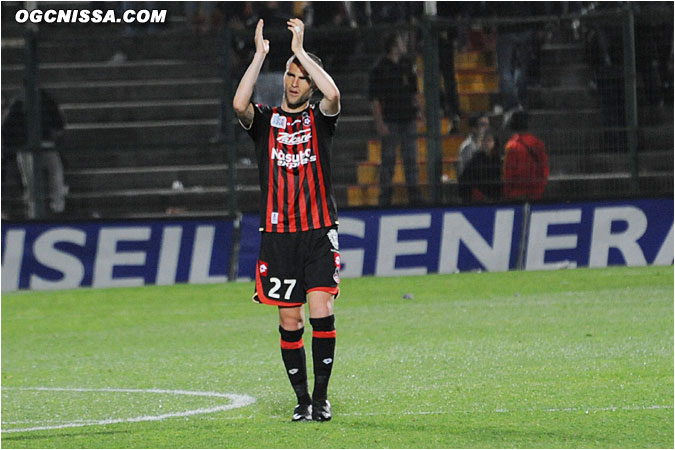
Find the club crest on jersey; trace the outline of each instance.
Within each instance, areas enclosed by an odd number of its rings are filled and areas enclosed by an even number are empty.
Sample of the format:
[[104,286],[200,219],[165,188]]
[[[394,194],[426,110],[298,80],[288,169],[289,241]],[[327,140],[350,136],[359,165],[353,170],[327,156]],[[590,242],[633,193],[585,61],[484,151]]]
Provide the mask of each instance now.
[[258,265],[259,267],[259,272],[261,276],[266,277],[268,273],[268,264],[260,260],[259,261]]
[[271,122],[270,122],[273,127],[285,129],[287,125],[287,117],[285,116],[281,116],[277,113],[276,113],[272,115]]

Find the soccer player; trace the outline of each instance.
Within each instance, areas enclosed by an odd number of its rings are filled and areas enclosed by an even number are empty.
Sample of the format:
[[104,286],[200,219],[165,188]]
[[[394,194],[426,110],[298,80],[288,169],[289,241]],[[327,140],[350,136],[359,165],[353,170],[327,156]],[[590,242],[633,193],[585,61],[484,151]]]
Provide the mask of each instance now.
[[[332,418],[331,406],[327,399],[327,389],[333,364],[336,336],[333,311],[334,301],[338,294],[340,260],[337,231],[337,209],[332,189],[330,167],[330,148],[340,110],[340,93],[332,78],[324,70],[320,59],[303,49],[304,25],[300,19],[289,19],[287,24],[292,36],[291,49],[293,54],[287,62],[284,77],[284,93],[281,106],[274,107],[250,102],[254,87],[269,48],[269,42],[263,38],[263,20],[258,21],[255,33],[256,52],[235,93],[233,106],[240,122],[254,141],[261,189],[260,228],[262,235],[256,274],[254,302],[278,306],[283,361],[298,402],[293,415],[293,421],[317,420],[326,421]],[[315,385],[310,397],[308,389],[305,351],[302,337],[305,323],[305,303],[309,304],[309,321],[313,329],[312,350]],[[324,96],[316,105],[309,102],[316,88]]]

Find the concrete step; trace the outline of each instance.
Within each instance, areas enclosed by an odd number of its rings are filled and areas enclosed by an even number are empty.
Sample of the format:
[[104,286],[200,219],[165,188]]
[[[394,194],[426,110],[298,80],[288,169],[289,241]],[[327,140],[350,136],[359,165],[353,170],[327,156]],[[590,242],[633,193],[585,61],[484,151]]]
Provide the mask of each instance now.
[[[600,152],[627,153],[626,140],[626,130],[618,128],[590,128],[568,129],[555,129],[549,127],[534,129],[531,132],[544,141],[550,154],[588,154]],[[673,124],[638,128],[638,151],[673,151]]]
[[[38,58],[41,63],[76,62],[104,62],[109,61],[117,54],[123,54],[126,60],[136,61],[150,59],[176,59],[214,61],[222,54],[222,37],[215,35],[207,35],[201,36],[189,33],[155,34],[144,34],[130,37],[126,36],[110,36],[98,37],[94,35],[80,35],[74,38],[65,38],[43,39],[38,42]],[[3,64],[21,64],[24,59],[24,50],[22,41],[10,46],[2,45]]]
[[125,148],[111,149],[86,147],[77,149],[67,149],[60,152],[66,171],[72,171],[130,167],[143,168],[159,166],[182,166],[190,164],[198,165],[227,164],[226,148],[222,146],[210,145],[201,146],[157,147],[150,146],[146,147],[136,145]]
[[530,109],[572,109],[579,108],[584,109],[597,108],[599,105],[597,98],[596,92],[591,89],[587,86],[557,86],[548,88],[540,87],[531,87],[527,89],[527,102]]
[[[98,193],[72,194],[67,197],[64,216],[70,219],[101,218],[116,218],[173,217],[221,214],[226,213],[229,206],[229,192],[227,188],[220,187],[196,188],[179,191],[167,189],[123,190]],[[242,185],[237,188],[237,202],[241,212],[257,212],[259,208],[260,195],[259,186]],[[337,185],[334,188],[338,208],[347,207],[347,186]]]
[[349,94],[345,95],[345,92],[341,92],[341,108],[342,106],[340,124],[347,116],[365,116],[371,114],[371,110],[367,95],[361,94]]
[[[225,210],[229,204],[229,190],[224,187],[218,186],[205,188],[194,188],[178,191],[170,189],[137,189],[97,192],[92,192],[68,195],[66,202],[66,210],[67,216],[80,218],[87,217],[96,217],[111,218],[122,217],[126,214],[141,214],[165,212],[173,210],[200,211]],[[259,187],[239,186],[237,190],[237,195],[242,207],[253,210],[257,209],[259,197]]]
[[541,71],[540,82],[543,87],[558,87],[562,86],[573,87],[587,87],[592,79],[592,70],[585,64],[571,64],[562,66],[545,66],[541,67]]
[[88,103],[72,103],[62,104],[61,108],[65,117],[66,123],[73,124],[116,122],[128,122],[162,120],[201,119],[213,119],[219,117],[220,105],[220,99],[194,99],[192,100],[161,100],[155,101]]
[[584,128],[597,128],[603,126],[603,118],[600,109],[584,109],[564,110],[552,109],[554,110],[534,109],[529,111],[529,126],[533,129],[544,129],[553,126],[558,129],[565,130],[576,130]]
[[[121,63],[99,62],[60,63],[41,63],[40,68],[40,81],[47,83],[64,83],[106,81],[123,81],[142,80],[162,78],[211,78],[220,76],[223,70],[221,66],[213,61],[198,62],[173,59],[160,59],[158,60],[128,61]],[[3,64],[2,71],[3,84],[21,84],[24,76],[24,64]]]
[[638,149],[642,151],[661,150],[666,150],[673,151],[673,145],[675,138],[673,123],[672,122],[661,125],[644,126],[639,128],[638,133]]
[[368,139],[376,137],[375,127],[373,118],[369,115],[367,116],[346,116],[340,118],[336,132],[335,139],[336,141],[343,138],[353,138]]
[[540,63],[545,66],[558,66],[562,67],[572,65],[583,64],[585,60],[584,46],[580,43],[566,43],[564,44],[544,44],[541,48],[541,54]]
[[369,72],[364,70],[359,72],[339,73],[332,75],[333,79],[343,95],[347,93],[354,94],[360,94],[367,97],[369,80]]
[[646,151],[638,153],[638,166],[640,171],[657,172],[666,170],[672,170],[674,163],[674,151]]
[[207,145],[210,139],[217,134],[219,120],[195,119],[193,120],[168,120],[140,122],[122,122],[75,124],[68,124],[65,131],[64,141],[69,147],[106,149],[115,148],[120,146],[125,147],[151,145]]
[[[603,153],[592,153],[588,154],[580,154],[550,155],[549,162],[551,175],[592,174],[627,173],[631,171],[632,159],[629,154]],[[673,151],[645,151],[638,154],[638,166],[640,171],[655,172],[663,171],[666,168],[672,168],[673,164]]]
[[[181,190],[222,186],[226,188],[229,177],[229,167],[225,164],[164,166],[140,167],[127,167],[65,171],[66,180],[72,194],[139,189],[168,189]],[[238,184],[249,185],[256,185],[258,181],[258,172],[256,166],[246,166],[239,164],[236,167],[236,180]],[[173,185],[178,181],[182,187]]]
[[[227,148],[224,143],[209,143],[205,145],[186,145],[178,146],[170,144],[163,145],[153,145],[129,144],[96,148],[89,146],[62,148],[61,155],[65,166],[71,170],[101,169],[112,168],[167,166],[183,166],[189,164],[199,165],[220,164],[227,164],[228,159]],[[356,167],[356,162],[366,159],[368,155],[367,140],[345,138],[334,139],[332,155],[332,167],[334,173],[344,173],[348,167]],[[237,149],[236,156],[238,160],[247,160],[255,167],[255,154],[252,141],[246,134],[241,132],[235,144]],[[354,177],[356,172],[354,168]]]
[[[100,102],[164,100],[168,98],[175,100],[186,99],[202,99],[207,98],[220,99],[222,95],[222,79],[216,78],[162,79],[125,81],[101,81],[85,83],[44,83],[43,87],[50,91],[59,104],[70,103],[91,103]],[[3,95],[6,89],[3,84]]]

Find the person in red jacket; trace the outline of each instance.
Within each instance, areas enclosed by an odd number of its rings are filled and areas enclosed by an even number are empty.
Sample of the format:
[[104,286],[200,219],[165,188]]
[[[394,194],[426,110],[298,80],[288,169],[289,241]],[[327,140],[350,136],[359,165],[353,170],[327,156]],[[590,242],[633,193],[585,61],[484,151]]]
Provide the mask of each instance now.
[[511,129],[515,132],[506,144],[503,171],[503,198],[515,200],[538,200],[543,198],[549,175],[549,169],[548,158],[545,145],[540,139],[528,132],[528,116],[526,111],[520,111],[513,114],[511,121]]

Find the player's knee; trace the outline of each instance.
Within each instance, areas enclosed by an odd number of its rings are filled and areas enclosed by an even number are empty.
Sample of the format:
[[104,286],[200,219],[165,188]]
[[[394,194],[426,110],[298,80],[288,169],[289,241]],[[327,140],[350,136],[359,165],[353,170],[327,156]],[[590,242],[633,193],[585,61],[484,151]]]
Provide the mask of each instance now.
[[291,331],[301,330],[304,326],[304,320],[301,316],[281,315],[280,318],[280,327],[286,330]]
[[318,291],[310,293],[309,297],[309,301],[310,317],[325,317],[329,316],[333,314],[334,297],[332,294],[325,292]]

